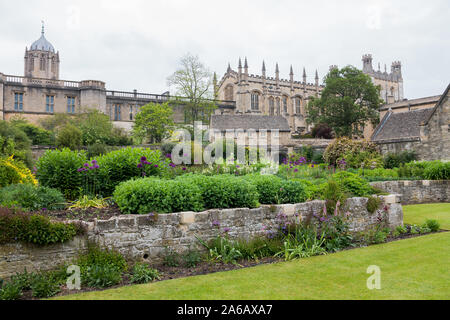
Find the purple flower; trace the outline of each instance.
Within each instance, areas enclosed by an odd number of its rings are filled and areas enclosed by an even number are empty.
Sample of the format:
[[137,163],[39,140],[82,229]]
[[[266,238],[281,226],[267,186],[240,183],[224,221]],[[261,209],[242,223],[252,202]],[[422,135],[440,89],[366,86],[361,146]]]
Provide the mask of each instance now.
[[84,167],[89,168],[90,164],[89,166],[89,163],[85,163],[84,166]]
[[188,169],[184,167],[182,170],[185,171]]
[[227,227],[225,228],[224,229],[224,233],[228,233],[232,230],[231,229]]
[[94,165],[97,165],[98,163],[98,161],[96,160],[92,160],[92,162],[90,162]]
[[297,173],[299,170],[297,168],[293,171]]
[[142,163],[140,163],[136,166],[139,168],[142,168],[143,167]]
[[144,155],[142,158],[141,156],[141,162],[143,163],[147,161],[147,159]]
[[154,165],[155,169],[156,168],[160,167],[158,165]]
[[81,172],[82,172],[86,169],[83,168],[81,168],[76,171]]
[[47,211],[47,208],[42,208],[42,211]]
[[220,222],[216,220],[212,222],[212,226],[215,227],[220,227]]

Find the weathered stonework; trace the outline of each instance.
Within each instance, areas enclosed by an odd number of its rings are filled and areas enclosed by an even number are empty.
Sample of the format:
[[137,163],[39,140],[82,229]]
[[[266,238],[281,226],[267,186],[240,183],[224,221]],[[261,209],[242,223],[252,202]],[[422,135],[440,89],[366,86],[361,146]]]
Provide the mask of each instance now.
[[446,202],[450,202],[450,180],[436,181],[422,180],[417,181],[398,181],[376,182],[371,183],[372,186],[390,193],[401,194],[401,202],[403,205],[412,204],[433,203]]
[[[167,247],[179,252],[182,252],[193,246],[198,246],[197,236],[206,241],[217,236],[219,228],[213,226],[213,221],[219,221],[221,232],[225,227],[230,229],[229,235],[236,238],[248,238],[264,234],[264,227],[276,224],[277,217],[281,214],[285,215],[290,219],[305,221],[311,218],[313,214],[321,214],[325,201],[312,201],[307,203],[266,206],[254,209],[241,208],[237,209],[211,210],[199,213],[191,212],[177,213],[157,216],[147,215],[132,215],[115,218],[105,221],[98,220],[87,224],[88,232],[84,237],[78,237],[68,243],[42,247],[17,243],[0,245],[0,278],[8,277],[24,270],[48,270],[64,263],[70,263],[79,252],[85,250],[89,243],[96,243],[100,246],[117,249],[130,260],[141,260],[158,259]],[[393,228],[403,224],[403,210],[398,197],[383,197],[383,204],[377,213],[372,214],[367,211],[367,198],[353,198],[348,200],[345,208],[349,213],[351,230],[355,232],[362,231],[376,224],[380,215],[386,215],[386,223]],[[388,211],[382,210],[385,205]]]

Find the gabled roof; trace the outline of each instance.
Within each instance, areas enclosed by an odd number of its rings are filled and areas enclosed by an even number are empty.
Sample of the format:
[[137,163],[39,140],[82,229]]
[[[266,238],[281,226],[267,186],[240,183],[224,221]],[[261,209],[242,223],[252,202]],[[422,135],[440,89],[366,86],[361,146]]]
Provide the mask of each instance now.
[[224,131],[228,129],[233,130],[239,129],[246,130],[252,129],[257,131],[262,130],[278,130],[282,132],[291,132],[287,119],[281,116],[248,115],[242,115],[212,115],[211,120],[211,128],[221,130],[219,131]]
[[372,137],[372,141],[376,142],[406,140],[414,140],[420,138],[420,126],[430,115],[433,111],[432,107],[427,109],[420,109],[411,111],[394,113],[395,112],[388,112],[377,127]]

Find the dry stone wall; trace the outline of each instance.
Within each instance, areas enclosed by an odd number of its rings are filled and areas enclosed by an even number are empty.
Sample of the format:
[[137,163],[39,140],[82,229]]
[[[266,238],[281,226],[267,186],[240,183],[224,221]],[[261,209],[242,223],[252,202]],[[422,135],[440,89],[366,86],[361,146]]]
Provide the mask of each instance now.
[[[28,271],[41,269],[46,270],[54,268],[63,263],[70,263],[79,252],[85,250],[89,243],[95,243],[101,246],[118,250],[130,260],[141,260],[152,261],[160,258],[166,247],[182,252],[193,246],[199,245],[196,237],[206,240],[216,237],[219,232],[228,227],[230,236],[237,238],[248,238],[264,234],[264,227],[275,225],[278,217],[284,214],[287,218],[302,221],[309,219],[315,214],[322,214],[325,201],[312,201],[307,203],[266,206],[254,209],[243,208],[239,209],[213,210],[198,213],[192,212],[177,213],[161,215],[133,215],[114,218],[106,221],[97,220],[87,224],[88,232],[84,237],[78,237],[67,243],[43,247],[17,243],[0,245],[0,278],[8,277],[18,272],[22,272],[25,267]],[[351,230],[355,232],[364,230],[377,223],[380,214],[386,215],[386,223],[393,228],[403,224],[403,213],[399,196],[392,195],[383,197],[379,212],[371,214],[367,210],[367,198],[352,198],[347,201],[345,209],[350,219]],[[220,228],[214,227],[219,222]]]

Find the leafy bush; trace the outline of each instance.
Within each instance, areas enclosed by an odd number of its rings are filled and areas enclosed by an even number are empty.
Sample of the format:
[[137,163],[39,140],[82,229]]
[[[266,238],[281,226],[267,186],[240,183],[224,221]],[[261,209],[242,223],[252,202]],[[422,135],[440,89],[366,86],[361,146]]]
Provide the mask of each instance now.
[[122,272],[116,268],[106,265],[107,266],[99,265],[90,265],[88,269],[87,273],[85,277],[84,282],[87,286],[95,288],[105,288],[110,287],[116,285],[120,283],[122,279]]
[[133,268],[132,274],[130,278],[130,283],[141,284],[148,283],[160,278],[160,276],[159,272],[155,269],[150,268],[149,266],[141,263],[137,263]]
[[333,177],[337,182],[345,191],[354,196],[361,197],[373,194],[373,190],[367,181],[355,174],[344,171],[340,172],[336,173]]
[[96,143],[96,144],[89,145],[87,148],[87,152],[88,158],[92,158],[100,156],[106,154],[111,151],[109,147],[105,144],[100,143]]
[[245,256],[239,251],[237,242],[233,241],[226,237],[219,235],[208,243],[199,238],[197,238],[201,245],[205,247],[209,252],[209,258],[215,261],[219,261],[228,264],[233,263],[231,264],[236,264],[238,260],[242,259]]
[[148,214],[153,212],[162,213],[166,213],[188,211],[202,211],[203,205],[201,189],[197,186],[185,181],[163,180],[152,178],[142,178],[144,179],[131,180],[123,183],[118,186],[114,193],[114,198],[122,213],[129,214]]
[[12,157],[6,158],[0,157],[0,188],[5,187],[12,184],[23,184],[28,183],[36,185],[37,182],[30,170],[26,167],[24,163],[18,160],[16,160]]
[[332,129],[325,123],[320,123],[316,125],[315,125],[311,133],[314,138],[333,139],[334,137],[334,135]]
[[200,189],[205,209],[222,208],[254,208],[259,205],[258,201],[259,195],[255,186],[242,178],[230,175],[219,175],[210,177],[206,177],[201,175],[185,175],[177,178],[175,181],[180,182],[182,181],[191,185],[197,185]]
[[389,153],[384,156],[383,160],[384,164],[384,168],[389,169],[398,168],[402,165],[417,160],[417,154],[413,151],[402,151],[404,152],[396,153]]
[[183,254],[182,258],[184,262],[185,267],[191,268],[195,267],[202,261],[202,257],[201,253],[198,250],[190,249],[184,254]]
[[82,131],[74,125],[70,124],[68,124],[60,130],[57,135],[56,142],[57,147],[60,148],[68,148],[72,150],[74,150],[79,149],[82,145]]
[[348,196],[348,192],[335,180],[331,180],[324,184],[321,188],[321,193],[322,199],[326,200],[326,205],[327,215],[330,216],[334,215],[337,207],[338,203],[345,204]]
[[168,247],[165,247],[163,258],[163,265],[170,267],[178,267],[180,264],[180,254],[172,249]]
[[305,185],[302,183],[297,181],[285,180],[275,176],[265,175],[249,175],[244,178],[256,186],[259,196],[259,202],[262,204],[284,204],[291,203],[291,204],[304,202],[308,199],[308,195],[305,189]]
[[376,197],[369,196],[371,197],[368,198],[367,207],[368,212],[372,214],[376,212],[376,211],[380,206],[382,202],[380,198]]
[[0,205],[5,206],[17,205],[23,209],[33,211],[43,209],[51,210],[64,208],[65,200],[63,196],[59,190],[40,186],[36,186],[28,184],[19,184],[17,185],[13,185],[0,189]]
[[60,287],[60,282],[54,277],[53,277],[51,273],[46,274],[42,273],[43,274],[36,275],[33,279],[31,284],[32,296],[36,298],[48,298],[53,296],[60,292],[61,288]]
[[428,180],[449,180],[450,178],[450,162],[433,161],[426,163],[426,164],[424,172],[424,178]]
[[432,232],[436,232],[440,230],[440,223],[436,220],[430,219],[425,222],[426,227],[428,227],[431,231]]
[[17,300],[21,298],[23,294],[22,289],[18,283],[12,281],[6,283],[1,286],[0,287],[0,300]]
[[55,138],[54,134],[50,131],[44,129],[32,124],[25,120],[11,120],[11,123],[16,127],[23,131],[31,141],[33,145],[53,145],[55,142]]
[[[99,168],[97,176],[99,181],[99,193],[104,196],[111,196],[117,185],[122,182],[127,181],[133,178],[138,178],[144,175],[147,177],[159,175],[168,168],[169,159],[162,160],[160,151],[156,151],[148,149],[127,147],[104,155],[97,158]],[[144,158],[147,165],[142,165],[142,161]]]
[[376,145],[374,143],[364,140],[353,140],[345,137],[337,139],[331,144],[327,148],[324,153],[324,160],[330,165],[337,166],[340,159],[345,159],[350,166],[356,168],[360,168],[363,163],[366,168],[370,168],[374,160],[377,164],[377,168],[380,164],[378,163],[382,162],[381,157]]
[[82,234],[84,231],[79,225],[71,223],[72,224],[67,224],[59,222],[53,222],[47,217],[35,214],[33,215],[18,213],[4,207],[0,212],[0,243],[21,242],[31,243],[39,245],[46,245],[65,242],[71,240],[78,234]]
[[27,136],[25,132],[8,122],[0,120],[0,157],[8,157],[13,156],[13,158],[22,161],[28,168],[32,167],[31,140]]
[[87,161],[85,151],[72,151],[68,148],[61,150],[49,150],[39,159],[36,165],[37,171],[36,175],[40,183],[44,186],[57,189],[61,191],[67,199],[74,199],[78,197],[82,188],[83,182],[83,176],[78,171]]

